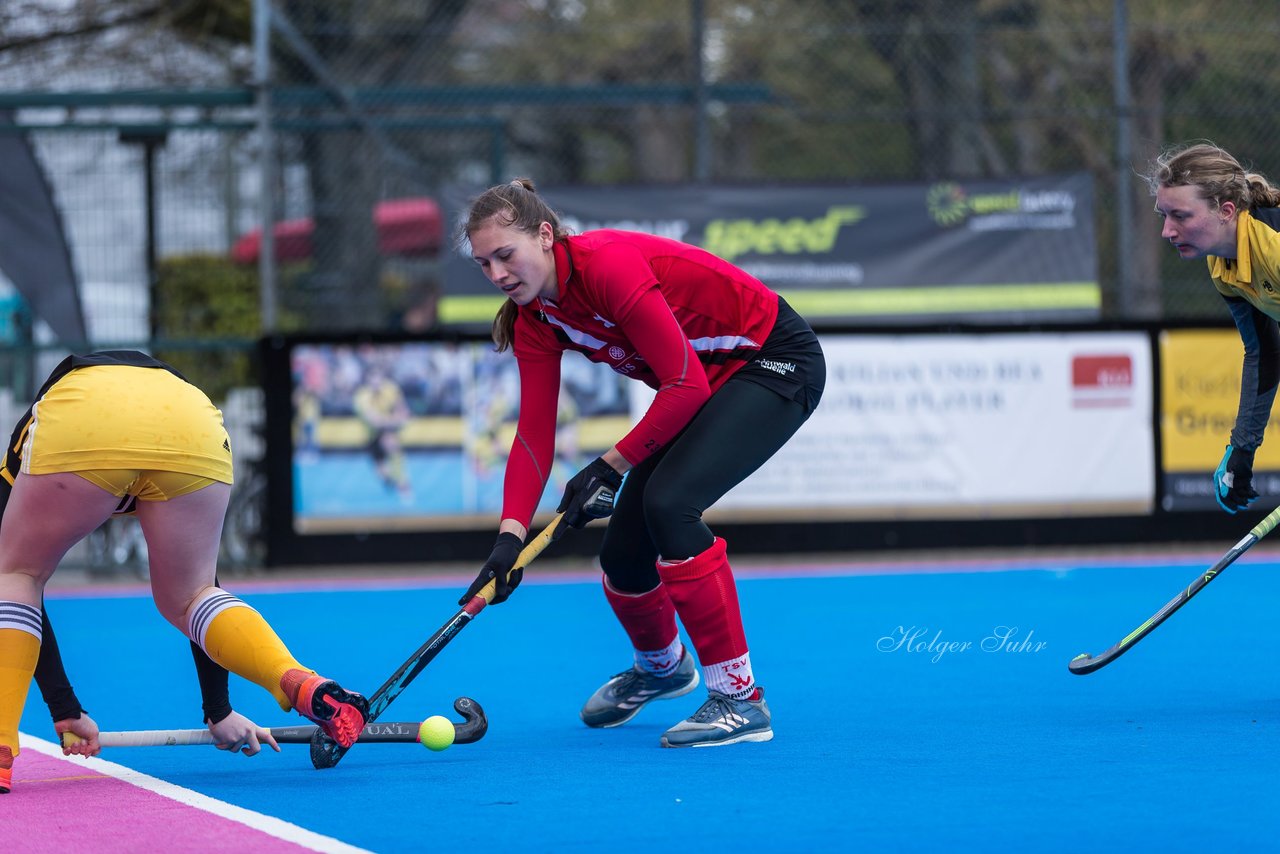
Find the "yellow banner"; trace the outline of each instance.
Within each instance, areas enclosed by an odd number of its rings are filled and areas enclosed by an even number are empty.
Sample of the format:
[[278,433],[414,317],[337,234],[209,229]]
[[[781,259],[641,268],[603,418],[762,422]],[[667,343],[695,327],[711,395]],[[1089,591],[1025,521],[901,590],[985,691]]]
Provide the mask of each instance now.
[[[1162,404],[1161,409],[1162,462],[1165,472],[1209,472],[1215,469],[1230,438],[1238,408],[1243,345],[1237,331],[1225,330],[1171,330],[1160,334]],[[1264,442],[1255,459],[1255,470],[1280,470],[1280,429],[1273,417],[1266,430]]]

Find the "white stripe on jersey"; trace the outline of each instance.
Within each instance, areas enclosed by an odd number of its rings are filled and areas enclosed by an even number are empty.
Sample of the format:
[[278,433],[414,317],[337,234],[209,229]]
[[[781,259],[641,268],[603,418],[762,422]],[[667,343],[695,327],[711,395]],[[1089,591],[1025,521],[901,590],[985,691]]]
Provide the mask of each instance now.
[[746,336],[728,335],[709,338],[690,339],[695,351],[703,352],[731,351],[741,347],[759,349],[760,345]]
[[544,313],[548,322],[561,328],[573,343],[584,347],[588,347],[594,350],[598,350],[606,346],[606,342],[587,333],[569,326],[562,320],[549,313]]
[[[690,339],[696,352],[732,351],[740,347],[759,349],[760,345],[748,337],[737,335],[726,335],[721,336]],[[604,348],[608,343],[584,331],[568,325],[564,320],[549,313],[545,313],[547,321],[563,330],[569,339],[577,345],[597,350]]]

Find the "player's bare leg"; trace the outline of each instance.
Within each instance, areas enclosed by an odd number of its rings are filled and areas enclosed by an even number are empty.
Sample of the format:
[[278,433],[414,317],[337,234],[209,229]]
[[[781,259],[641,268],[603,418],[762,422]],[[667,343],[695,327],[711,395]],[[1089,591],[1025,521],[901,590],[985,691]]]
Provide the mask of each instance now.
[[20,749],[17,730],[39,655],[41,640],[41,605],[44,586],[67,551],[109,517],[117,504],[116,497],[72,473],[37,475],[20,474],[16,480],[0,525],[0,792],[8,792],[12,786],[12,764]]
[[293,709],[324,728],[338,743],[353,743],[363,727],[367,708],[363,696],[343,690],[336,682],[319,676],[298,662],[262,616],[234,595],[214,586],[221,523],[230,497],[230,485],[214,483],[197,490],[162,502],[140,502],[138,512],[149,547],[153,595],[163,616],[204,649],[215,662],[268,690],[284,710]]

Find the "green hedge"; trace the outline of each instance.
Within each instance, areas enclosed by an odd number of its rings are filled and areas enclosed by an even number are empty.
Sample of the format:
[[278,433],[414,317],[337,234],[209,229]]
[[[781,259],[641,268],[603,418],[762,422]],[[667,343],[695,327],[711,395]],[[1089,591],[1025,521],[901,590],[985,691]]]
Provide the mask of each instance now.
[[191,343],[189,347],[157,349],[156,356],[171,364],[216,401],[223,400],[231,387],[259,385],[252,342],[259,336],[261,327],[260,292],[256,269],[237,265],[223,257],[212,255],[190,255],[167,258],[157,265],[156,322],[155,337],[161,341]]

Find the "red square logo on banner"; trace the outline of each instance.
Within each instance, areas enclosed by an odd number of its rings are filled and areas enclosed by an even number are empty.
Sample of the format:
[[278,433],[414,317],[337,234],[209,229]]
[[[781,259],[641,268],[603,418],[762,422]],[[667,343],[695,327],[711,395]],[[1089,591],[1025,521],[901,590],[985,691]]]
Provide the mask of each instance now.
[[1133,367],[1131,357],[1127,354],[1076,355],[1072,360],[1072,376],[1073,406],[1080,407],[1128,406],[1132,403],[1133,387]]

